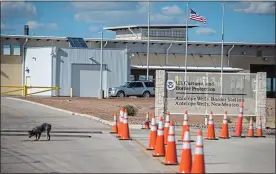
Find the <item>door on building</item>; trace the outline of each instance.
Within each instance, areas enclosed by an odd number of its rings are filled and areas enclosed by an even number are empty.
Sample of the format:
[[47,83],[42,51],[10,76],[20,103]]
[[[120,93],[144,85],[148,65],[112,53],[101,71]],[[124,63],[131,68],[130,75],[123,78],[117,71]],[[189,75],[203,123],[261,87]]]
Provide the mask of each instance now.
[[[96,64],[72,64],[71,79],[71,86],[73,91],[72,92],[74,97],[96,97],[98,96],[98,92],[100,88],[100,65]],[[106,80],[104,79],[104,75],[102,81],[104,88]],[[105,66],[103,66],[103,71],[105,71]]]

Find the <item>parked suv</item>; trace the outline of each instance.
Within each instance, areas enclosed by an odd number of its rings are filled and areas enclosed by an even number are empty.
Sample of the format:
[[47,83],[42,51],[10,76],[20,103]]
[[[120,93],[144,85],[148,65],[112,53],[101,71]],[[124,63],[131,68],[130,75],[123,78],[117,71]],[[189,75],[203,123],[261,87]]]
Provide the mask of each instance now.
[[145,98],[148,98],[155,95],[155,83],[152,81],[129,81],[125,83],[125,84],[118,87],[109,88],[108,92],[110,97],[119,97],[134,96],[141,96]]

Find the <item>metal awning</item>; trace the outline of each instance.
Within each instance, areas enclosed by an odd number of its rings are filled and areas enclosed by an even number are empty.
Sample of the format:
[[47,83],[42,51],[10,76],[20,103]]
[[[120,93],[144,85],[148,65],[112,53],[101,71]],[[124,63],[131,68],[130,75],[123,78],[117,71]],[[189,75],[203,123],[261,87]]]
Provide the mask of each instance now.
[[[149,66],[149,69],[156,70],[185,70],[185,67],[183,66]],[[187,70],[194,71],[219,71],[219,72],[221,71],[221,67],[193,67],[189,66],[188,65]],[[234,72],[243,71],[243,69],[237,68],[227,67],[223,67],[223,71],[230,71]],[[131,65],[131,68],[134,69],[147,69],[147,66]]]

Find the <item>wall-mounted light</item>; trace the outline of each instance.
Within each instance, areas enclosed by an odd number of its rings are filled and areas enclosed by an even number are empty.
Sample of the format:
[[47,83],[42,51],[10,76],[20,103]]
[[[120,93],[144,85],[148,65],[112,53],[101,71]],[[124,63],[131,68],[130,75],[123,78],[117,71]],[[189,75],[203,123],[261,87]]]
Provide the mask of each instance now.
[[246,53],[244,52],[240,53],[243,55],[246,55]]
[[27,66],[25,71],[28,73],[30,72],[29,68]]
[[264,56],[263,60],[266,61],[269,59],[265,57]]

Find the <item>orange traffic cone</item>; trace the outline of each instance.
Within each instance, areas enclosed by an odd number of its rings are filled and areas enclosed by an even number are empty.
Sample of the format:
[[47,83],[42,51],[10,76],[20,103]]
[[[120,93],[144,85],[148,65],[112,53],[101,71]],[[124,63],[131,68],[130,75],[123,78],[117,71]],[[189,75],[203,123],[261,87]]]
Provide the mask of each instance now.
[[179,173],[189,173],[191,172],[192,164],[192,154],[191,149],[190,138],[189,127],[186,127],[186,129],[184,135],[182,150],[181,161],[179,169]]
[[160,116],[159,124],[158,127],[157,136],[155,148],[154,150],[155,150],[153,154],[153,157],[161,157],[165,156],[165,151],[164,136],[163,120],[163,118],[164,117]]
[[242,136],[243,120],[243,116],[244,104],[245,103],[241,102],[240,107],[239,115],[237,119],[236,130],[236,131],[234,136],[230,136],[232,137],[241,138],[245,138],[245,136]]
[[225,110],[224,114],[223,123],[221,132],[221,136],[218,138],[225,139],[229,139],[230,137],[229,136],[228,121],[227,117],[227,113]]
[[[188,130],[190,128],[188,122],[188,114],[187,110],[185,110],[183,123],[182,130],[181,139],[177,141],[179,141],[182,142],[183,140],[186,128],[188,127]],[[194,142],[194,140],[190,140],[190,142]]]
[[118,131],[118,135],[115,137],[120,138],[122,130],[122,128],[123,124],[122,126],[124,112],[124,108],[122,106],[120,109],[119,116]]
[[127,110],[128,109],[124,108],[124,116],[122,126],[122,130],[121,135],[119,140],[132,140],[130,137],[129,129],[128,120],[128,115]]
[[203,145],[202,130],[199,130],[198,132],[196,144],[194,158],[192,166],[191,173],[201,173],[201,174],[205,173],[205,165],[204,152]]
[[251,115],[250,120],[249,126],[248,133],[247,137],[255,137],[254,134],[253,120],[253,118]]
[[148,150],[154,150],[156,142],[157,136],[157,130],[156,119],[154,114],[152,114],[151,129],[149,141],[149,148],[145,149]]
[[204,139],[211,140],[218,140],[215,136],[215,129],[214,125],[213,112],[211,111],[209,116],[208,125],[207,137]]
[[150,124],[149,117],[149,113],[146,114],[146,119],[142,128],[143,129],[150,129]]
[[178,165],[177,156],[176,144],[175,139],[175,131],[174,122],[172,121],[170,121],[170,125],[169,130],[167,146],[165,156],[165,162],[162,164],[169,165]]
[[170,123],[170,113],[168,112],[166,116],[164,130],[164,143],[166,146],[167,142],[169,129]]
[[262,127],[262,123],[261,116],[259,116],[256,122],[256,126],[257,130],[256,137],[265,137],[263,134]]
[[112,132],[109,133],[113,134],[118,133],[118,129],[117,118],[117,113],[114,113],[114,123],[112,127]]

